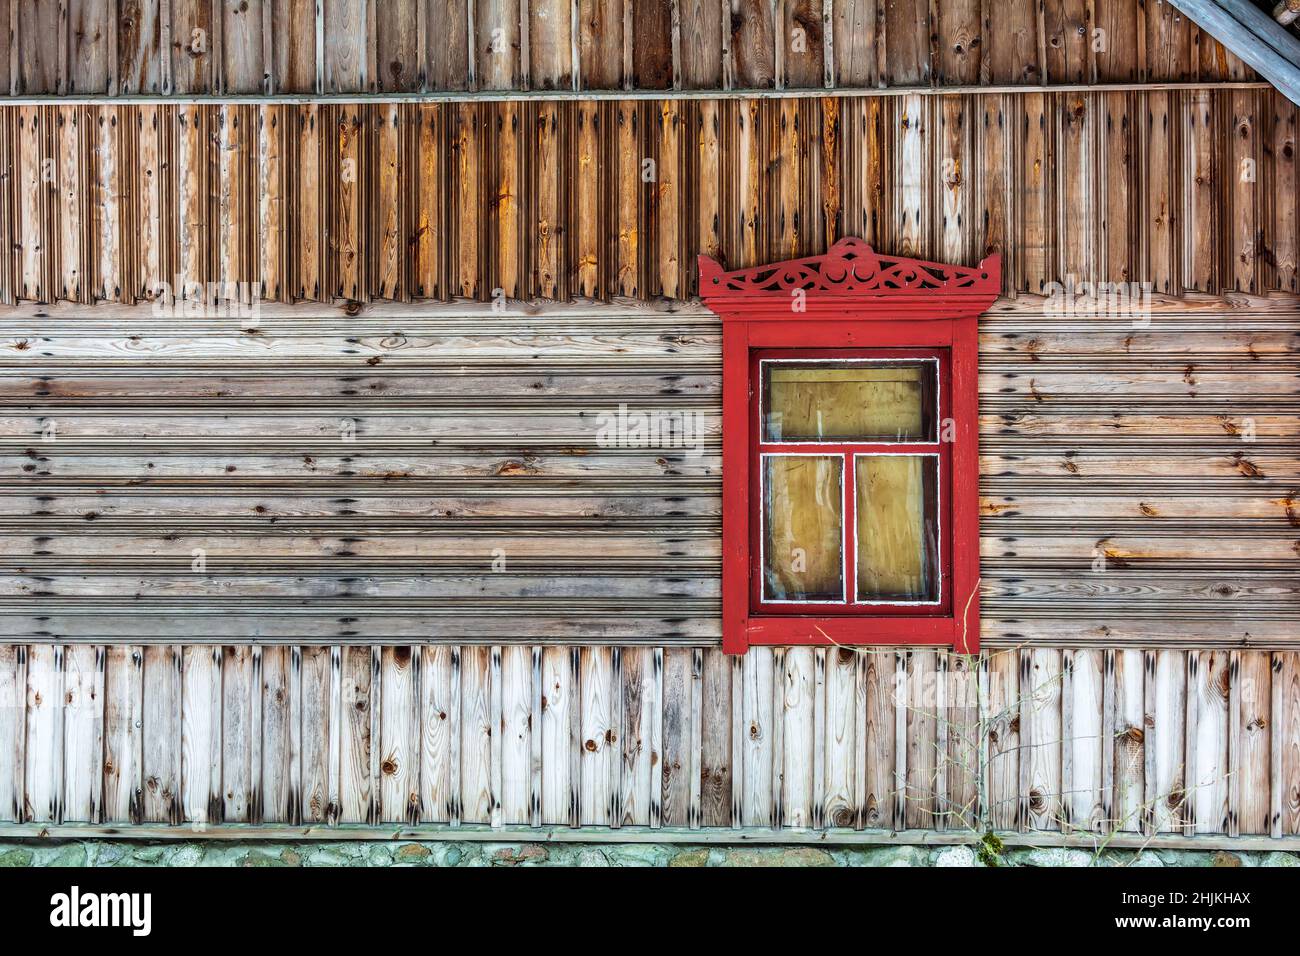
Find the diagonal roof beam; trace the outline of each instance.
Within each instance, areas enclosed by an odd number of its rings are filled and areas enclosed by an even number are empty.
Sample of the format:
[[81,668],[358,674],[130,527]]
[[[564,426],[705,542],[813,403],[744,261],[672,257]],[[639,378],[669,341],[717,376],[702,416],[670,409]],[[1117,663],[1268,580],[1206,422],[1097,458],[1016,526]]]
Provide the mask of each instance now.
[[1247,0],[1171,0],[1172,4],[1227,47],[1234,54],[1247,63],[1293,102],[1300,106],[1300,41],[1266,13]]

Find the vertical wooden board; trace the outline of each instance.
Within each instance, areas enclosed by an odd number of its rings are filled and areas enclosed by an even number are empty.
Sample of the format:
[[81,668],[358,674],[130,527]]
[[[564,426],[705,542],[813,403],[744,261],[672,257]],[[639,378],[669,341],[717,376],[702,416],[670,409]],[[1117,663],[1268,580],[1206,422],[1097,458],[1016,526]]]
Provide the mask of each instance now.
[[377,284],[376,297],[382,299],[401,299],[406,293],[403,278],[408,245],[402,229],[403,210],[408,199],[406,182],[402,172],[406,114],[400,104],[384,104],[376,108],[373,119],[376,129],[376,183],[373,192],[373,222],[376,247],[365,251],[374,257]]
[[329,734],[335,702],[331,698],[330,647],[304,647],[302,651],[301,676],[301,819],[304,824],[323,823],[332,816],[330,807],[331,777]]
[[1185,794],[1184,761],[1185,757],[1186,665],[1184,651],[1156,651],[1156,664],[1154,698],[1156,705],[1151,732],[1153,736],[1155,781],[1154,786],[1155,803],[1152,809],[1155,829],[1161,832],[1181,832],[1183,819],[1182,813]]
[[63,648],[46,644],[29,646],[27,658],[25,764],[24,772],[26,813],[25,820],[37,823],[57,823],[61,814],[62,780],[62,666]]
[[[423,65],[418,42],[419,36],[418,20],[422,5],[419,0],[384,0],[376,5],[377,48],[378,62],[373,70],[378,92],[413,92],[420,91]],[[444,20],[436,33],[434,45],[455,42]]]
[[504,825],[528,825],[532,819],[533,777],[532,721],[535,689],[533,683],[533,648],[515,643],[502,649],[502,722],[501,731],[502,767],[501,816]]
[[176,217],[177,221],[179,278],[184,286],[204,281],[208,273],[207,264],[209,235],[208,194],[204,187],[209,177],[210,158],[205,109],[197,106],[181,106],[177,113],[177,141],[176,145],[177,183]]
[[269,646],[262,649],[261,685],[253,691],[261,694],[261,792],[258,798],[261,808],[260,819],[266,823],[283,823],[292,820],[291,797],[291,768],[294,746],[291,736],[291,648],[287,646]]
[[461,772],[459,800],[463,822],[484,824],[492,822],[496,795],[492,786],[493,764],[491,696],[492,692],[490,669],[491,648],[486,646],[466,646],[461,653],[461,720],[460,729],[461,751]]
[[898,2],[885,2],[885,29],[887,60],[883,65],[888,86],[928,86],[931,79],[930,44],[931,31],[930,16],[930,5],[924,2]]
[[172,281],[163,275],[163,236],[166,226],[162,204],[164,184],[169,169],[168,158],[163,152],[160,126],[168,121],[161,107],[150,105],[136,109],[136,147],[133,191],[137,199],[135,214],[135,266],[137,280],[131,295],[144,299],[152,299],[161,282]]
[[1183,13],[1173,3],[1165,1],[1152,4],[1145,4],[1142,17],[1146,26],[1145,56],[1146,78],[1151,81],[1179,82],[1196,79],[1192,64],[1189,24]]
[[968,211],[971,199],[969,182],[975,171],[970,168],[969,137],[966,99],[959,97],[944,97],[937,112],[940,125],[938,143],[941,153],[938,173],[942,192],[936,225],[938,233],[938,254],[944,262],[964,262],[972,260],[970,215]]
[[866,719],[864,740],[858,745],[858,756],[865,764],[865,795],[860,811],[862,826],[871,829],[891,827],[895,793],[895,735],[897,699],[895,694],[894,655],[892,651],[869,650],[860,652],[866,655],[865,673],[863,678],[866,701]]
[[483,290],[479,267],[480,238],[479,233],[479,221],[482,209],[479,158],[482,130],[478,104],[462,103],[457,107],[452,161],[455,173],[457,212],[457,239],[456,252],[460,295],[470,298],[478,296]]
[[681,12],[680,67],[683,87],[687,89],[718,89],[722,88],[723,3],[730,0],[678,0]]
[[[98,823],[102,804],[102,770],[104,698],[104,647],[88,645],[72,645],[65,648],[64,685],[64,722],[63,821],[68,822]],[[0,676],[0,711],[6,706],[3,699],[4,676]],[[0,814],[3,814],[4,790],[0,787]],[[4,748],[5,735],[0,730],[0,749]],[[0,655],[0,675],[4,669],[3,655]],[[4,764],[0,757],[0,770]]]
[[775,721],[782,716],[773,712],[774,684],[773,650],[767,647],[752,647],[746,652],[743,668],[743,711],[745,728],[743,761],[743,802],[742,824],[746,826],[769,826],[773,812],[774,798],[771,785],[775,755]]
[[783,732],[784,752],[781,757],[783,792],[780,796],[785,810],[785,823],[796,830],[813,826],[813,767],[815,690],[813,648],[797,647],[786,651],[783,672],[779,677],[783,684],[783,712],[776,717],[784,722]]
[[771,150],[768,170],[776,175],[769,182],[774,200],[770,221],[771,231],[769,241],[771,258],[781,260],[796,258],[804,254],[802,249],[808,225],[802,214],[804,169],[799,111],[797,101],[782,98],[774,104],[775,134],[770,141]]
[[673,85],[675,68],[673,55],[672,14],[673,0],[636,0],[632,7],[633,88],[639,90],[670,89]]
[[17,9],[17,30],[11,41],[18,66],[18,86],[14,93],[21,95],[53,95],[63,92],[61,69],[60,44],[65,38],[63,18],[67,2],[57,3],[47,2],[19,2]]
[[285,107],[278,105],[269,105],[258,108],[258,138],[259,160],[258,165],[259,229],[258,244],[260,248],[259,265],[262,298],[280,302],[284,297],[284,271],[288,264],[286,234],[286,199],[284,189],[286,178],[285,148],[286,144]]
[[572,61],[573,46],[572,25],[573,18],[570,0],[530,0],[526,13],[529,23],[528,39],[529,88],[539,90],[564,90],[572,87],[574,65]]
[[[172,43],[167,52],[173,92],[178,95],[204,94],[214,92],[214,25],[212,19],[214,4],[209,0],[170,0],[171,19],[170,24]],[[315,0],[296,0],[297,3],[314,6]],[[295,0],[278,0],[283,5]],[[227,5],[215,8],[224,12]],[[311,92],[310,86],[304,91]]]
[[[221,44],[222,58],[222,88],[224,92],[234,94],[263,92],[268,68],[262,61],[264,4],[274,0],[222,0]],[[385,0],[385,5],[391,5],[395,0]]]
[[977,117],[976,143],[971,163],[978,167],[970,171],[976,177],[981,221],[977,226],[983,231],[983,248],[979,258],[996,253],[1003,254],[1005,259],[1003,284],[1006,289],[1011,283],[1010,270],[1013,263],[1008,246],[1011,213],[1013,200],[1010,189],[1009,163],[1010,151],[1007,105],[1007,98],[1000,95],[987,95],[979,98],[981,109]]
[[1241,834],[1269,834],[1271,830],[1270,809],[1271,784],[1272,682],[1272,654],[1266,651],[1242,651],[1240,659],[1241,715],[1237,748],[1237,778],[1230,784],[1239,788],[1239,825]]
[[1184,269],[1179,281],[1187,289],[1209,292],[1217,288],[1218,219],[1221,214],[1218,198],[1220,187],[1219,171],[1217,167],[1215,96],[1208,90],[1189,91],[1184,102],[1185,121],[1183,138],[1186,174],[1184,180]]
[[935,83],[940,86],[979,85],[982,48],[981,0],[950,0],[938,5],[938,19],[934,27],[937,38],[938,60],[934,65]]
[[417,697],[416,674],[420,649],[408,646],[384,647],[382,651],[379,695],[380,741],[380,804],[383,821],[414,823],[419,822],[420,781],[419,704]]
[[520,80],[520,55],[521,49],[519,0],[475,0],[475,28],[477,37],[474,58],[478,88],[486,90],[508,90],[517,88]]
[[1026,94],[1021,100],[1021,165],[1019,183],[1019,202],[1021,274],[1020,290],[1036,294],[1043,294],[1049,281],[1051,222],[1049,218],[1050,202],[1050,180],[1053,166],[1047,140],[1048,126],[1047,100],[1043,94]]
[[580,736],[581,746],[580,773],[580,789],[581,825],[609,826],[613,823],[613,794],[611,787],[614,764],[620,757],[620,747],[615,719],[615,689],[613,685],[612,651],[607,647],[584,647],[580,653]]
[[223,821],[229,823],[249,822],[252,794],[252,739],[253,649],[245,645],[225,647],[222,662],[222,707],[221,720]]
[[162,85],[161,40],[161,0],[130,0],[118,3],[117,36],[118,62],[117,68],[118,84],[116,92],[121,95],[154,94],[165,92]]
[[619,88],[623,85],[624,0],[578,0],[578,22],[581,88],[590,90]]
[[1115,815],[1113,829],[1126,831],[1140,831],[1143,825],[1145,792],[1145,697],[1143,652],[1136,650],[1124,650],[1115,652],[1114,783],[1113,811]]
[[1256,119],[1256,98],[1251,90],[1235,90],[1231,95],[1233,125],[1229,149],[1228,186],[1231,198],[1231,235],[1229,247],[1231,255],[1233,288],[1238,291],[1253,293],[1258,291],[1259,226],[1257,185],[1259,177],[1258,125]]
[[988,653],[988,739],[989,743],[988,782],[989,819],[994,829],[1005,830],[1018,829],[1020,824],[1020,759],[1029,759],[1021,753],[1020,674],[1018,650],[998,650]]
[[1046,71],[1046,82],[1056,85],[1075,85],[1087,83],[1090,75],[1088,5],[1087,0],[1047,0],[1042,4],[1044,33],[1044,48],[1047,54]]
[[690,748],[691,734],[691,711],[690,707],[692,652],[685,648],[668,648],[664,653],[662,712],[662,760],[660,769],[662,800],[662,825],[672,827],[683,827],[688,825],[693,760]]
[[646,696],[653,682],[651,649],[644,647],[622,648],[620,674],[621,748],[619,753],[622,787],[619,797],[622,817],[619,824],[647,826],[650,818],[651,788],[659,782],[655,776],[656,766],[652,765],[649,743],[652,712],[658,705]]
[[522,259],[525,252],[521,246],[519,201],[521,189],[520,162],[520,104],[508,102],[496,106],[494,117],[496,128],[493,149],[496,161],[494,194],[496,198],[495,240],[497,287],[507,299],[522,298],[525,294],[520,285]]
[[23,822],[25,793],[24,775],[26,759],[25,750],[26,676],[28,649],[26,645],[0,644],[0,820],[7,822]]
[[1277,776],[1281,791],[1281,830],[1284,835],[1292,836],[1300,834],[1300,652],[1278,652],[1282,669],[1274,674],[1274,680],[1280,684],[1281,724],[1274,726],[1273,732],[1279,737],[1279,766]]
[[569,649],[561,646],[544,648],[542,664],[542,790],[542,824],[566,825],[570,822],[571,788],[579,782],[571,780],[571,754],[573,746],[571,709],[580,706],[577,696],[578,688],[572,686],[572,672],[569,660]]
[[423,807],[421,814],[422,822],[446,823],[451,819],[456,797],[450,788],[453,776],[451,765],[453,757],[459,760],[459,750],[453,746],[452,735],[459,725],[452,704],[452,652],[450,646],[440,645],[421,647],[420,714],[420,790]]
[[828,827],[850,827],[856,825],[857,811],[855,780],[862,742],[857,738],[858,666],[859,652],[851,648],[830,648],[827,653],[826,696],[825,704],[824,819]]
[[1270,95],[1273,113],[1272,149],[1271,153],[1274,193],[1279,199],[1273,204],[1272,235],[1273,262],[1276,272],[1275,288],[1294,293],[1300,290],[1300,220],[1297,208],[1296,150],[1297,146],[1297,106],[1275,90]]
[[883,142],[884,97],[846,99],[840,109],[841,132],[839,138],[844,150],[842,183],[844,194],[842,204],[843,234],[860,237],[878,246],[882,245],[882,228],[885,220],[893,220],[885,206]]
[[49,157],[44,147],[46,116],[41,107],[24,105],[18,108],[18,162],[17,167],[19,219],[18,224],[19,246],[16,250],[21,275],[20,298],[43,302],[48,292],[44,287],[45,264],[48,250],[52,244],[46,230],[45,200],[51,189],[47,174]]
[[888,0],[836,0],[833,6],[833,43],[836,86],[842,89],[866,88],[875,86],[881,81],[877,57],[877,26],[880,4]]
[[596,297],[601,293],[602,255],[601,185],[608,172],[602,169],[599,118],[603,113],[601,105],[587,100],[571,112],[564,110],[565,121],[572,116],[577,125],[577,163],[565,164],[560,155],[560,141],[564,137],[560,125],[560,108],[553,103],[539,104],[537,115],[536,167],[537,171],[537,226],[536,230],[537,294],[553,299],[560,288],[560,279],[566,271],[562,257],[569,244],[566,240],[564,192],[572,188],[577,192],[577,288],[581,294]]
[[324,93],[361,92],[365,90],[371,66],[366,61],[368,35],[366,13],[367,0],[318,0],[323,4],[324,32],[323,64],[324,72]]
[[641,239],[640,198],[643,187],[641,181],[642,159],[640,143],[642,135],[642,114],[637,102],[623,101],[617,104],[617,163],[618,191],[617,230],[618,236],[617,257],[616,294],[634,298],[638,293],[640,273]]
[[939,742],[944,749],[939,758],[947,761],[947,793],[940,796],[946,798],[947,828],[970,831],[977,830],[980,824],[980,772],[981,748],[979,714],[978,657],[954,654],[949,656],[944,688],[944,715],[948,740]]
[[184,648],[182,665],[181,738],[181,788],[183,817],[192,824],[220,823],[222,815],[221,787],[222,741],[222,673],[220,648],[191,645]]
[[938,717],[936,696],[937,664],[935,651],[914,650],[907,654],[907,670],[905,706],[907,734],[905,816],[906,827],[932,829],[937,823]]
[[[988,4],[988,25],[985,33],[989,48],[982,53],[988,65],[987,74],[990,81],[999,84],[1042,84],[1043,66],[1039,61],[1038,34],[1036,11],[1039,5],[1035,0],[999,0]],[[888,55],[893,58],[892,44]]]
[[1144,97],[1147,107],[1144,167],[1147,202],[1146,242],[1148,253],[1147,273],[1156,293],[1169,294],[1174,292],[1175,237],[1178,224],[1173,192],[1170,93],[1154,90]]
[[784,86],[793,89],[822,87],[824,83],[824,46],[823,7],[822,0],[786,0],[782,5],[784,12],[784,24],[782,32],[784,77]]
[[1106,828],[1102,765],[1104,747],[1102,737],[1103,680],[1103,652],[1094,650],[1078,650],[1074,652],[1070,700],[1063,700],[1063,706],[1070,709],[1072,736],[1063,744],[1070,748],[1071,762],[1070,792],[1064,796],[1070,807],[1069,815],[1073,829],[1089,832],[1103,832]]
[[421,104],[417,113],[419,127],[417,132],[416,155],[417,169],[412,184],[416,194],[416,209],[412,235],[408,240],[407,255],[414,260],[414,295],[419,298],[434,298],[447,295],[445,278],[446,212],[446,154],[445,123],[446,107],[441,104]]
[[[114,40],[109,35],[118,28],[114,13],[116,8],[113,0],[71,0],[68,62],[70,68],[68,90],[70,94],[94,95],[111,93],[110,85],[114,64],[109,63]],[[0,62],[8,62],[7,56],[0,55]]]
[[1057,273],[1061,282],[1072,288],[1095,281],[1094,222],[1097,209],[1093,188],[1095,177],[1093,146],[1095,142],[1093,115],[1095,100],[1083,93],[1057,97],[1057,132],[1056,155],[1058,210],[1057,220],[1059,233]]
[[773,16],[774,6],[769,0],[731,0],[732,8],[731,24],[732,32],[730,46],[734,67],[736,89],[771,89],[776,83],[776,27]]
[[702,813],[701,825],[705,827],[732,826],[733,789],[735,778],[732,750],[733,678],[733,660],[716,647],[703,651],[702,714],[700,768]]
[[1139,79],[1138,34],[1138,7],[1129,0],[1094,0],[1095,14],[1095,30],[1092,39],[1096,48],[1097,82],[1128,83]]
[[928,254],[926,209],[927,202],[933,191],[929,160],[931,152],[926,99],[917,94],[898,97],[891,105],[894,109],[895,167],[896,171],[895,212],[899,255],[925,258]]
[[363,196],[365,189],[363,140],[365,133],[362,107],[348,104],[334,114],[335,125],[329,132],[333,139],[332,147],[337,153],[337,174],[324,188],[333,190],[333,207],[334,219],[330,232],[331,240],[329,252],[333,258],[334,271],[337,278],[334,294],[342,298],[356,300],[362,298],[362,279],[366,249],[365,236],[362,224],[364,213]]
[[87,211],[83,194],[90,188],[84,177],[83,149],[81,141],[85,128],[87,113],[81,106],[60,108],[56,144],[59,183],[58,214],[60,229],[59,297],[75,301],[84,301],[83,290],[83,268],[89,253],[85,239],[86,225],[84,217]]
[[1199,659],[1197,684],[1187,692],[1196,692],[1196,729],[1195,766],[1191,771],[1189,801],[1194,808],[1197,832],[1226,833],[1228,828],[1228,791],[1230,780],[1228,768],[1229,700],[1229,653],[1225,651],[1195,651]]
[[423,5],[427,19],[426,33],[430,37],[427,67],[427,85],[431,91],[450,91],[470,89],[471,55],[469,10],[474,6],[466,0],[424,0]]
[[1113,282],[1130,282],[1144,271],[1138,263],[1133,247],[1133,207],[1139,194],[1135,174],[1136,160],[1130,96],[1122,93],[1102,94],[1102,108],[1104,115],[1099,175],[1103,214],[1101,226],[1103,266],[1100,271],[1102,280]]
[[140,823],[143,819],[142,770],[143,676],[143,650],[137,646],[109,645],[107,653],[105,687],[104,822]]
[[352,647],[343,648],[342,663],[340,745],[341,761],[339,766],[340,820],[345,823],[366,823],[371,821],[371,812],[374,802],[371,773],[371,709],[373,705],[371,656],[369,647]]
[[684,256],[682,223],[687,213],[683,191],[683,140],[690,141],[683,133],[683,114],[679,101],[663,100],[659,107],[659,152],[656,184],[651,185],[657,209],[656,235],[659,288],[664,297],[675,298],[681,294],[681,267]]
[[182,820],[181,785],[181,731],[176,719],[182,712],[181,691],[181,648],[177,645],[157,645],[144,648],[143,701],[144,815],[147,822],[178,824]]
[[317,74],[316,22],[317,0],[275,0],[274,31],[276,89],[283,93],[315,93]]

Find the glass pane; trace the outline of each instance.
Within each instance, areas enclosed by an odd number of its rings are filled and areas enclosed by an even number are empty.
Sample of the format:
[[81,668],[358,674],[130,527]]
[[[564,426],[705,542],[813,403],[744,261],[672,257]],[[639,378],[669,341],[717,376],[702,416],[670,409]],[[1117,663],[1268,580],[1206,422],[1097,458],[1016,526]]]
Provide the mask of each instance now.
[[860,456],[856,457],[857,592],[859,601],[938,602],[939,598],[937,495],[938,459],[933,456]]
[[763,362],[764,441],[935,441],[937,362],[923,360],[870,362],[848,360],[820,362]]
[[840,601],[844,600],[842,542],[842,481],[843,459],[838,456],[764,456],[762,481],[763,503],[763,597],[769,601]]

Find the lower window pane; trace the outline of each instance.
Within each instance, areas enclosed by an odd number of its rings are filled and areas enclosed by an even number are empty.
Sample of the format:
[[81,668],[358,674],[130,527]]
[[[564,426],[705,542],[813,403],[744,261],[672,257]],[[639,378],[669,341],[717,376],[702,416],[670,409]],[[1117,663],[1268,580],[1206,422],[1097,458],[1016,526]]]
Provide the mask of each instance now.
[[763,456],[763,596],[766,601],[842,601],[844,597],[842,542],[842,479],[843,459],[838,456],[770,456]]
[[938,459],[933,456],[898,456],[857,456],[856,461],[857,600],[864,601],[938,602],[939,598],[937,495]]

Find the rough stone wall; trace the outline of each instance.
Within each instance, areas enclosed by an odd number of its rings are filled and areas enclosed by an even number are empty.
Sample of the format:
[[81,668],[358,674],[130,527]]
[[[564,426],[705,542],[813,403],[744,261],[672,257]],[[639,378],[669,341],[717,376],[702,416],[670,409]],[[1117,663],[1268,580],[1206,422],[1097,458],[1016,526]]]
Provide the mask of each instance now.
[[1300,866],[1300,852],[1239,852],[1159,849],[1094,851],[1074,848],[1007,848],[985,845],[927,847],[907,845],[832,848],[803,846],[701,846],[654,844],[500,843],[478,842],[372,842],[352,841],[297,843],[183,841],[160,843],[89,841],[0,842],[0,867],[47,866],[363,866],[848,866],[1123,866]]

